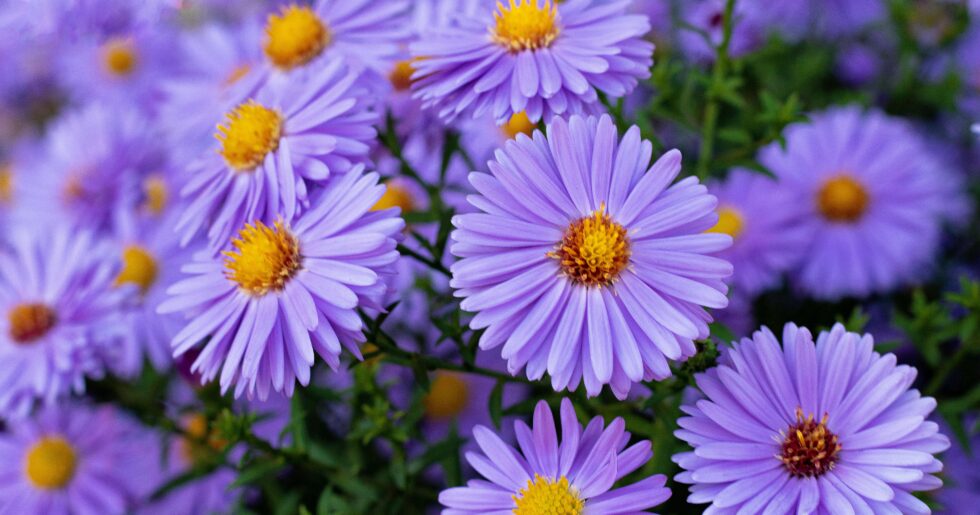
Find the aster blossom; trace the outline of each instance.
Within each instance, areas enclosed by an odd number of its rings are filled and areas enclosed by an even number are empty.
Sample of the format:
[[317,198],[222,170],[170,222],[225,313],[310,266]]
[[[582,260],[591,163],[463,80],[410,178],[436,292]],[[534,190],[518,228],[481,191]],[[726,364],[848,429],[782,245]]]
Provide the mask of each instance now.
[[19,422],[0,434],[0,474],[4,479],[0,484],[0,513],[27,515],[118,515],[130,512],[151,493],[156,484],[157,448],[155,435],[112,407],[95,407],[82,404],[62,404],[44,408],[29,419]]
[[692,484],[689,503],[713,503],[709,511],[720,513],[931,513],[928,507],[911,492],[938,488],[942,483],[935,475],[943,466],[933,455],[946,449],[950,444],[934,422],[925,421],[937,402],[910,388],[917,374],[914,368],[897,364],[894,354],[878,355],[871,336],[847,332],[840,323],[819,335],[815,344],[809,331],[788,323],[783,330],[782,345],[766,327],[733,346],[720,365],[695,377],[706,398],[682,407],[687,416],[680,419],[676,435],[695,449],[673,457],[685,471],[677,476],[677,481]]
[[352,66],[365,67],[377,73],[386,73],[393,62],[403,55],[403,47],[410,34],[407,26],[410,3],[406,0],[386,0],[382,2],[367,0],[317,0],[311,4],[296,2],[282,5],[279,10],[268,15],[262,47],[269,69],[281,73],[297,71],[315,70],[327,59],[340,58]]
[[471,173],[470,181],[479,194],[468,197],[479,212],[455,216],[451,252],[462,259],[452,266],[452,284],[464,310],[476,313],[469,326],[486,330],[479,342],[484,351],[499,347],[512,375],[525,366],[528,377],[535,380],[549,372],[554,389],[576,388],[583,380],[589,395],[597,395],[605,383],[622,399],[634,382],[670,376],[669,360],[683,360],[695,353],[694,339],[707,337],[710,316],[703,307],[722,308],[727,305],[725,279],[732,272],[730,263],[710,255],[731,245],[730,235],[703,233],[717,223],[716,201],[694,177],[672,184],[681,169],[681,154],[673,149],[650,166],[651,144],[640,139],[640,131],[634,125],[620,141],[610,116],[569,119],[556,118],[548,126],[548,137],[536,130],[532,139],[522,134],[502,147],[488,164],[490,173]]
[[172,297],[159,306],[158,313],[185,312],[191,319],[171,342],[175,358],[197,347],[208,336],[190,371],[200,373],[202,382],[213,380],[219,373],[222,392],[234,385],[236,397],[246,392],[265,400],[270,390],[291,395],[296,382],[307,386],[315,355],[321,356],[333,369],[337,369],[342,346],[360,358],[358,343],[363,342],[362,323],[356,308],[384,311],[381,302],[397,256],[395,238],[404,225],[396,210],[369,211],[385,192],[375,173],[364,174],[361,165],[327,185],[308,211],[294,218],[282,218],[268,225],[258,220],[243,225],[236,238],[223,244],[223,258],[203,252],[184,270],[193,277],[179,281],[167,290]]
[[777,143],[763,150],[759,159],[775,175],[780,187],[793,195],[801,215],[800,223],[809,233],[802,260],[793,275],[796,283],[805,292],[820,299],[835,299],[846,296],[863,296],[892,289],[922,276],[939,247],[943,221],[954,216],[962,205],[961,178],[937,158],[905,122],[874,110],[865,112],[852,106],[834,108],[812,115],[810,124],[795,124],[787,129],[785,150]]
[[338,60],[331,60],[305,80],[290,80],[268,83],[256,92],[254,98],[242,102],[228,112],[215,135],[216,148],[187,169],[188,178],[180,193],[187,201],[187,207],[175,226],[185,244],[202,230],[212,245],[220,245],[245,223],[256,220],[272,223],[272,217],[280,214],[288,219],[309,206],[311,188],[324,182],[330,175],[344,173],[357,164],[368,162],[369,145],[377,133],[373,127],[377,116],[370,108],[371,101],[365,89],[358,85],[358,74]]
[[532,121],[548,121],[555,115],[593,112],[598,110],[598,91],[611,98],[623,97],[634,89],[639,80],[649,77],[654,45],[642,38],[650,29],[649,20],[644,15],[627,14],[628,1],[602,2],[590,0],[574,0],[559,3],[548,0],[510,0],[509,4],[498,2],[495,10],[489,5],[479,16],[461,16],[450,26],[433,30],[411,46],[415,69],[413,89],[426,107],[436,108],[444,119],[450,120],[460,115],[476,117],[490,116],[500,125],[516,113],[525,111]]
[[39,399],[49,403],[72,392],[83,392],[85,376],[100,377],[104,370],[104,359],[119,343],[122,320],[134,292],[132,288],[116,288],[113,283],[119,272],[119,260],[108,244],[89,231],[70,232],[66,227],[44,233],[16,231],[7,236],[5,249],[0,253],[0,344],[0,359],[4,364],[0,369],[0,417],[24,416]]
[[440,493],[439,502],[446,507],[444,514],[510,513],[521,514],[556,513],[580,514],[585,513],[618,514],[635,513],[657,505],[670,498],[670,490],[665,487],[666,477],[662,475],[650,476],[628,486],[612,488],[614,483],[644,465],[652,456],[650,441],[644,440],[627,448],[631,433],[626,432],[623,419],[617,418],[605,428],[601,417],[595,417],[583,431],[571,402],[562,398],[560,410],[561,439],[559,443],[553,414],[545,401],[540,401],[535,408],[532,428],[522,421],[514,422],[520,452],[503,442],[495,432],[486,426],[474,427],[474,437],[482,452],[467,452],[467,460],[485,479],[469,481],[466,486],[447,489]]
[[724,181],[708,184],[709,191],[718,197],[719,222],[708,231],[727,234],[733,238],[733,245],[719,255],[733,264],[734,272],[729,281],[736,293],[745,296],[753,296],[778,284],[783,273],[796,266],[801,257],[810,234],[801,222],[802,215],[797,208],[796,196],[781,187],[770,178],[757,172],[744,169],[736,169],[731,171]]

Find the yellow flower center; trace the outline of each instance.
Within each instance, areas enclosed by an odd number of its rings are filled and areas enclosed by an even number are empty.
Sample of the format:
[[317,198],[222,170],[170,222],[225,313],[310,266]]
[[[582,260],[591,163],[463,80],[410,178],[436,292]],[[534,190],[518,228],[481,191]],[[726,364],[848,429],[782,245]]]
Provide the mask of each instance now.
[[718,209],[718,222],[711,228],[705,232],[714,233],[726,234],[736,239],[742,232],[744,228],[744,220],[740,212],[734,208],[727,206],[723,206]]
[[123,267],[115,281],[116,286],[120,286],[124,284],[135,284],[140,287],[141,292],[145,294],[156,280],[158,273],[158,266],[154,257],[145,249],[136,245],[129,245],[123,251]]
[[0,203],[9,203],[12,201],[13,193],[13,173],[12,166],[7,164],[3,165],[0,165]]
[[298,271],[301,265],[301,258],[298,241],[279,221],[271,228],[258,221],[253,225],[248,224],[240,231],[237,239],[232,240],[233,251],[224,251],[226,272],[226,277],[238,284],[241,289],[248,293],[259,296],[272,291],[281,291],[290,278]]
[[581,515],[584,511],[584,502],[570,485],[566,477],[562,476],[556,481],[535,474],[534,481],[528,480],[526,487],[520,490],[518,495],[512,496],[517,507],[512,511],[516,515]]
[[433,419],[444,419],[456,417],[466,407],[468,398],[468,388],[466,382],[459,374],[448,372],[436,372],[430,384],[430,389],[423,400],[426,415]]
[[266,55],[275,66],[287,70],[306,64],[320,55],[332,40],[329,29],[310,7],[293,5],[282,8],[279,15],[271,14],[268,19],[265,31],[266,35],[264,50]]
[[396,63],[392,71],[389,75],[389,79],[396,91],[404,91],[409,90],[412,84],[412,76],[415,70],[413,64],[414,60],[403,60]]
[[536,125],[532,123],[527,115],[523,110],[512,115],[508,121],[501,128],[507,138],[512,139],[516,138],[518,134],[522,133],[528,136],[531,136]]
[[138,58],[135,49],[131,40],[118,38],[112,39],[103,44],[102,49],[104,64],[107,71],[112,75],[119,77],[124,77],[133,73],[138,65]]
[[585,217],[570,224],[555,251],[549,252],[548,256],[558,260],[562,271],[572,282],[591,287],[609,286],[628,265],[630,254],[630,245],[626,229],[614,221],[604,213],[604,204],[591,216]]
[[252,170],[264,161],[266,155],[278,149],[282,131],[283,120],[279,112],[265,107],[252,100],[239,105],[226,115],[226,123],[218,126],[218,133],[214,136],[223,144],[220,152],[229,166],[239,171]]
[[854,179],[846,175],[840,175],[826,181],[820,190],[817,199],[818,209],[827,220],[834,222],[857,222],[865,212],[869,202],[869,197],[865,188]]
[[8,312],[8,329],[10,337],[15,343],[22,344],[32,343],[46,335],[57,323],[57,318],[55,312],[45,304],[39,303],[24,303],[16,306]]
[[46,490],[52,490],[64,488],[72,479],[77,465],[77,455],[70,443],[60,436],[48,436],[41,439],[30,448],[26,456],[25,471],[29,480],[35,487]]
[[143,185],[144,201],[142,207],[154,215],[160,215],[166,207],[169,196],[168,188],[162,177],[156,176],[151,176],[144,180]]
[[557,2],[553,4],[550,0],[546,0],[542,6],[538,5],[539,0],[509,0],[509,7],[505,7],[502,2],[497,3],[498,12],[493,13],[497,24],[491,32],[493,40],[513,52],[538,49],[550,46],[557,37],[559,33]]
[[191,464],[205,463],[223,451],[229,442],[219,437],[214,429],[209,431],[207,418],[203,414],[197,413],[189,416],[184,420],[184,436],[179,443],[181,452],[185,460]]
[[828,415],[824,414],[823,418],[818,423],[812,414],[805,418],[802,409],[798,407],[796,411],[797,422],[789,427],[788,431],[780,433],[782,437],[781,452],[778,457],[790,474],[797,477],[817,477],[832,469],[837,461],[841,446],[836,435],[827,428]]
[[411,194],[405,186],[393,182],[389,182],[385,184],[386,189],[383,195],[370,210],[374,211],[378,211],[394,207],[400,207],[403,214],[414,211],[415,204]]

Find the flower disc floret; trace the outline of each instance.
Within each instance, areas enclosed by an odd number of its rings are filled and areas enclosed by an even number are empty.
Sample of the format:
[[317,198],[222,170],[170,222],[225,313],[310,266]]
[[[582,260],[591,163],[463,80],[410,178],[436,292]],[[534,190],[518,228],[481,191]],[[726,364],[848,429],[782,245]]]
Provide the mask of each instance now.
[[310,7],[294,5],[290,5],[282,8],[279,14],[270,14],[266,27],[266,39],[264,47],[265,54],[274,65],[282,69],[291,69],[308,63],[320,55],[331,41],[331,33],[324,21]]
[[497,6],[498,11],[494,13],[495,26],[491,33],[494,41],[513,52],[546,48],[557,38],[560,32],[557,1],[553,6],[551,0],[545,0],[544,5],[538,5],[538,0],[509,0],[509,7],[498,1]]
[[268,154],[278,149],[282,131],[283,120],[281,114],[252,100],[239,105],[226,115],[226,123],[218,125],[218,132],[215,136],[221,144],[220,152],[229,166],[239,171],[249,171],[261,164]]
[[281,222],[275,222],[271,228],[258,221],[253,224],[248,224],[239,232],[239,236],[231,242],[234,250],[223,252],[225,259],[226,276],[244,291],[253,295],[261,296],[269,292],[282,290],[289,279],[300,269],[302,260],[298,241]]

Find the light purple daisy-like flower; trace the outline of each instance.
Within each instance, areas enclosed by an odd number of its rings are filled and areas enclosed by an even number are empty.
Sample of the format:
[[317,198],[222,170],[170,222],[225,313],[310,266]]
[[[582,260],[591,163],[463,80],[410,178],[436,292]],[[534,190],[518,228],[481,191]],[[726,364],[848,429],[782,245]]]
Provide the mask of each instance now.
[[485,479],[469,481],[466,486],[447,489],[439,494],[439,502],[446,507],[444,514],[511,513],[599,513],[613,515],[639,512],[662,503],[670,497],[670,490],[665,487],[666,477],[662,475],[650,476],[628,486],[612,488],[615,482],[643,466],[652,456],[650,441],[645,440],[628,447],[630,437],[621,418],[617,418],[605,428],[602,417],[595,417],[583,431],[570,401],[563,398],[560,410],[561,438],[559,443],[553,414],[544,400],[537,404],[533,419],[533,429],[521,420],[514,424],[521,452],[503,442],[494,431],[484,426],[474,428],[474,436],[482,452],[467,452],[466,459]]
[[597,395],[606,383],[622,399],[635,382],[670,376],[669,360],[683,360],[695,353],[694,339],[707,337],[710,317],[703,307],[720,308],[727,306],[725,279],[733,269],[728,262],[710,255],[729,247],[731,239],[728,235],[703,233],[717,223],[716,201],[694,177],[671,184],[680,172],[681,153],[671,150],[650,166],[652,147],[633,126],[620,141],[611,117],[572,117],[568,122],[558,117],[548,126],[547,137],[537,130],[531,139],[523,134],[506,144],[488,164],[490,173],[472,173],[469,181],[479,193],[468,198],[481,212],[455,216],[452,252],[462,259],[452,266],[452,284],[464,310],[477,313],[470,324],[473,329],[487,328],[479,343],[484,351],[500,347],[512,375],[525,366],[528,377],[535,380],[549,372],[554,389],[575,389],[583,379],[589,395]]
[[733,290],[741,295],[750,297],[778,284],[782,274],[788,271],[798,263],[810,235],[801,224],[801,215],[796,207],[796,198],[765,175],[745,169],[734,169],[724,181],[716,184],[709,184],[709,191],[718,198],[719,222],[708,231],[727,234],[733,238],[733,245],[718,255],[732,263],[735,272],[730,279]]
[[112,407],[93,407],[82,404],[65,404],[42,409],[31,418],[10,426],[0,437],[0,513],[30,515],[119,515],[130,512],[150,494],[158,476],[155,471],[159,452],[154,434]]
[[192,276],[167,289],[172,298],[160,305],[159,313],[182,311],[192,318],[172,342],[175,358],[201,345],[203,338],[208,337],[190,370],[201,373],[202,381],[211,381],[221,372],[220,382],[223,392],[236,383],[235,396],[245,392],[265,400],[270,390],[291,395],[297,381],[307,386],[316,353],[336,370],[342,346],[360,358],[358,343],[363,341],[362,322],[356,309],[363,308],[383,311],[386,276],[391,274],[398,256],[395,239],[405,224],[395,209],[369,211],[385,192],[375,173],[363,174],[363,167],[359,166],[328,184],[307,213],[266,225],[259,220],[241,228],[237,238],[224,244],[224,259],[204,252],[183,269]]
[[177,211],[162,204],[166,199],[155,198],[152,188],[164,187],[162,177],[152,176],[147,180],[151,193],[138,213],[119,215],[114,248],[123,265],[115,281],[116,286],[132,285],[138,289],[134,308],[126,313],[123,343],[107,361],[115,374],[132,378],[141,371],[146,359],[156,370],[168,370],[173,363],[170,342],[183,326],[183,318],[174,314],[162,315],[155,311],[168,297],[166,289],[181,278],[181,267],[192,260],[197,245],[181,247],[172,229]]
[[218,128],[216,149],[187,170],[187,181],[181,193],[189,202],[176,226],[184,244],[204,229],[212,246],[222,246],[244,223],[258,220],[271,224],[273,216],[280,215],[287,220],[309,207],[311,187],[323,184],[330,175],[348,172],[356,164],[367,162],[370,145],[374,139],[377,114],[369,109],[371,101],[365,89],[358,85],[358,76],[339,60],[330,60],[303,80],[287,80],[267,83],[249,100],[232,109]]
[[917,374],[914,368],[896,364],[896,356],[875,353],[872,336],[848,333],[841,324],[819,335],[815,345],[809,331],[787,323],[783,333],[783,344],[765,327],[726,352],[721,365],[695,377],[706,398],[681,408],[688,416],[679,419],[676,436],[690,444],[695,451],[676,454],[673,460],[686,470],[675,478],[691,485],[690,503],[712,503],[708,513],[930,513],[930,509],[911,492],[938,488],[942,483],[935,475],[943,466],[933,455],[949,447],[949,441],[927,417],[937,402],[910,388]]
[[19,226],[55,226],[67,223],[95,229],[105,229],[111,227],[113,214],[119,209],[128,209],[127,203],[135,197],[142,175],[159,162],[159,148],[147,127],[148,119],[131,108],[96,104],[91,104],[75,111],[70,111],[52,125],[42,145],[43,156],[39,157],[29,173],[18,173],[12,218]]
[[114,288],[114,282],[119,272],[119,259],[107,243],[98,239],[90,231],[71,231],[62,228],[48,231],[13,232],[7,236],[0,261],[0,360],[5,365],[0,368],[0,417],[21,416],[26,414],[39,398],[49,403],[73,391],[84,391],[84,376],[101,376],[104,368],[102,357],[118,343],[122,316],[133,293],[132,288]]
[[262,47],[266,57],[265,76],[319,69],[325,60],[339,58],[351,66],[368,69],[377,74],[387,74],[393,62],[404,57],[406,44],[410,35],[408,16],[411,2],[404,0],[387,0],[380,2],[369,0],[317,0],[310,5],[302,2],[291,3],[268,15]]
[[[962,444],[954,439],[954,443],[943,456],[944,468],[943,472],[944,486],[935,496],[944,509],[939,512],[950,515],[964,514],[963,509],[980,506],[980,460],[977,455],[980,451],[980,420],[975,413],[967,417],[965,424],[969,448],[965,448]],[[944,425],[943,430],[952,437],[953,434],[949,427]]]
[[961,205],[960,177],[932,155],[922,140],[905,122],[876,111],[864,112],[858,107],[844,107],[813,114],[810,122],[793,125],[786,130],[786,147],[775,144],[761,151],[760,161],[776,175],[779,186],[793,194],[810,236],[796,279],[802,289],[815,297],[829,299],[886,291],[921,276],[938,248],[944,218],[954,215],[952,207]]
[[436,108],[444,119],[452,119],[462,114],[478,117],[488,116],[503,124],[515,113],[525,111],[532,121],[547,120],[556,115],[598,111],[598,91],[612,98],[622,97],[634,89],[640,79],[649,77],[654,44],[641,39],[651,28],[646,16],[625,13],[630,1],[601,2],[590,0],[573,0],[554,4],[549,0],[511,0],[508,6],[499,2],[495,10],[488,1],[485,10],[478,16],[460,17],[455,25],[431,31],[411,47],[416,60],[413,89],[426,107]]

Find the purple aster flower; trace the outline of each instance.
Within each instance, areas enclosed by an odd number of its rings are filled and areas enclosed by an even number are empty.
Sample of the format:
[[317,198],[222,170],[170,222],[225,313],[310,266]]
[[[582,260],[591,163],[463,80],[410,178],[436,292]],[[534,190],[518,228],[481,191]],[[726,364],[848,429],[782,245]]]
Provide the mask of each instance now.
[[0,258],[0,361],[0,417],[21,416],[28,412],[38,398],[49,403],[71,391],[84,391],[84,376],[101,376],[103,369],[102,356],[118,343],[122,315],[133,292],[132,288],[115,288],[113,284],[119,272],[117,257],[108,244],[87,231],[70,231],[63,227],[46,231],[12,232],[8,234]]
[[[970,446],[968,450],[954,439],[954,443],[943,456],[944,469],[943,473],[944,487],[936,493],[936,498],[944,508],[940,513],[951,515],[963,514],[966,508],[980,506],[980,461],[977,456],[980,451],[980,421],[974,416],[968,416],[966,426]],[[942,429],[952,436],[949,426],[942,425]]]
[[269,82],[257,92],[254,98],[240,104],[229,112],[224,123],[218,126],[216,149],[190,167],[186,184],[181,193],[189,202],[176,227],[185,243],[204,229],[212,246],[222,246],[244,223],[258,220],[270,224],[274,215],[281,215],[288,220],[309,206],[311,187],[324,183],[330,175],[345,173],[356,164],[365,162],[376,133],[372,125],[376,122],[377,114],[369,110],[371,100],[358,84],[358,76],[339,60],[331,60],[303,79]]
[[952,206],[961,205],[960,177],[934,157],[922,140],[905,122],[876,111],[864,112],[858,107],[839,107],[812,115],[811,122],[793,125],[785,131],[786,147],[774,144],[760,152],[760,161],[774,173],[781,188],[791,192],[804,218],[802,225],[809,231],[810,239],[804,250],[804,258],[795,276],[800,287],[815,298],[832,299],[850,295],[862,296],[891,289],[920,276],[928,266],[939,245],[943,219],[950,215]]
[[694,177],[671,184],[681,170],[679,151],[670,151],[650,166],[652,147],[634,125],[620,141],[610,116],[569,119],[556,118],[548,125],[547,136],[536,130],[532,139],[522,134],[505,145],[488,164],[490,173],[471,173],[470,181],[479,194],[470,196],[470,202],[482,212],[455,216],[452,253],[461,258],[452,268],[452,284],[464,310],[477,313],[470,325],[474,329],[487,328],[479,343],[484,351],[499,347],[512,375],[525,366],[528,377],[537,381],[547,370],[555,389],[575,389],[583,379],[589,395],[597,395],[606,383],[620,399],[626,396],[632,383],[670,376],[669,360],[683,360],[695,353],[694,339],[707,337],[710,317],[703,307],[722,308],[727,305],[725,280],[733,269],[727,261],[711,256],[732,244],[729,235],[703,233],[717,223],[716,201]]
[[115,280],[116,286],[133,285],[138,289],[136,306],[125,315],[125,337],[115,356],[107,360],[115,374],[130,377],[140,373],[146,358],[156,370],[168,370],[173,363],[170,342],[183,326],[182,318],[174,314],[162,315],[155,311],[168,297],[166,289],[182,277],[180,270],[183,265],[190,262],[197,246],[181,247],[172,228],[178,211],[167,207],[157,188],[166,188],[163,177],[151,176],[146,181],[147,197],[139,213],[120,215],[115,238],[115,249],[122,262],[122,267]]
[[599,2],[591,0],[575,0],[554,4],[549,0],[511,0],[508,6],[498,2],[496,10],[489,6],[477,16],[460,17],[454,26],[432,30],[410,48],[416,60],[413,88],[425,107],[436,108],[444,119],[450,120],[461,114],[493,117],[500,125],[516,113],[524,110],[532,121],[547,120],[556,115],[599,111],[597,90],[614,99],[626,95],[643,79],[649,77],[652,64],[653,44],[641,38],[651,29],[646,16],[625,13],[630,2]]
[[359,165],[348,174],[329,182],[307,212],[294,218],[283,218],[268,226],[258,220],[243,226],[234,240],[223,243],[223,259],[204,252],[183,269],[192,276],[167,289],[172,297],[159,307],[159,313],[182,311],[192,319],[171,342],[175,358],[202,345],[191,371],[201,373],[203,381],[211,381],[221,372],[220,382],[223,392],[236,383],[236,397],[245,392],[265,400],[270,389],[291,395],[297,381],[307,386],[316,353],[335,370],[343,346],[359,357],[358,342],[363,341],[362,324],[357,307],[383,311],[381,301],[385,293],[385,276],[391,274],[398,256],[395,239],[405,224],[394,209],[368,212],[384,193],[375,173],[363,174]]
[[583,431],[570,401],[563,398],[560,411],[561,439],[559,443],[552,412],[545,401],[540,401],[535,408],[532,430],[523,420],[514,423],[521,452],[503,442],[494,431],[484,426],[474,428],[474,436],[482,452],[466,453],[467,460],[486,480],[470,480],[465,487],[450,488],[439,493],[439,502],[447,508],[443,513],[467,514],[490,513],[581,513],[624,514],[638,512],[660,504],[670,497],[670,490],[665,487],[666,477],[662,475],[650,476],[628,486],[613,488],[614,483],[647,463],[652,456],[650,442],[646,440],[627,447],[631,434],[626,432],[624,420],[618,417],[606,428],[601,417],[594,418]]
[[681,418],[676,436],[690,444],[695,450],[675,455],[673,460],[686,470],[675,479],[692,485],[689,503],[713,503],[707,511],[715,513],[930,513],[929,508],[911,492],[938,488],[942,483],[935,475],[943,466],[933,455],[949,447],[949,441],[927,417],[937,402],[910,388],[917,374],[914,368],[897,364],[894,354],[882,356],[875,352],[872,336],[849,333],[839,324],[819,335],[815,345],[810,332],[788,323],[783,331],[783,346],[766,327],[732,347],[719,366],[695,377],[698,386],[707,398],[681,407],[688,416]]
[[751,297],[778,284],[782,274],[798,263],[806,244],[809,240],[809,234],[801,224],[801,213],[796,208],[796,198],[765,175],[745,169],[734,169],[723,182],[709,187],[709,191],[718,198],[719,222],[708,231],[727,234],[733,238],[732,246],[718,255],[732,263],[735,272],[730,279],[733,290],[744,296]]
[[[704,33],[700,33],[688,28],[682,28],[679,34],[679,44],[686,54],[699,62],[713,62],[716,55],[715,47],[721,44],[723,39],[724,19],[726,0],[696,0],[683,3],[684,11],[682,15],[683,20],[692,27]],[[737,2],[733,16],[733,29],[729,49],[730,56],[740,56],[752,51],[763,43],[763,35],[750,16],[746,15],[745,3]]]
[[339,57],[352,66],[364,67],[380,74],[387,74],[393,62],[403,57],[405,44],[410,34],[407,21],[410,2],[403,0],[386,0],[380,3],[369,0],[317,0],[311,5],[292,3],[269,15],[265,28],[265,36],[262,46],[267,62],[265,76],[272,72],[290,72],[296,70],[315,70],[323,66],[322,60]]
[[154,434],[112,407],[92,407],[82,404],[64,404],[43,409],[30,418],[9,426],[6,433],[0,434],[0,512],[25,515],[100,515],[128,513],[150,494],[157,476],[155,472],[159,453]]
[[139,186],[140,176],[159,162],[157,145],[147,127],[149,121],[137,111],[124,107],[110,107],[104,104],[92,104],[66,114],[50,128],[43,143],[43,153],[30,173],[17,174],[17,196],[12,217],[21,226],[54,226],[66,223],[105,230],[111,226],[114,212],[128,208],[127,203],[133,199]]

